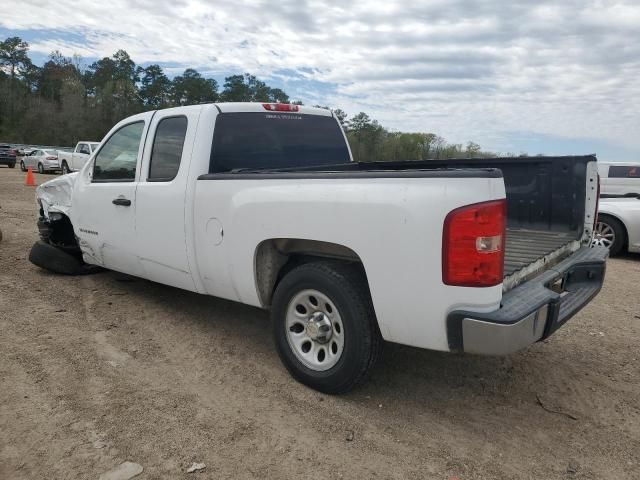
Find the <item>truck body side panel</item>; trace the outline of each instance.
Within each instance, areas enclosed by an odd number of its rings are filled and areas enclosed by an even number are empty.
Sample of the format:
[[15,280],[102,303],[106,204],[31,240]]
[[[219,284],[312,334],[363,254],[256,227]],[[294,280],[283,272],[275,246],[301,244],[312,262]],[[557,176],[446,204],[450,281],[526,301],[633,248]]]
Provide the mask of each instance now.
[[442,224],[447,213],[460,206],[505,197],[502,178],[426,178],[323,178],[299,180],[283,179],[248,179],[199,180],[196,184],[194,215],[194,235],[201,278],[207,293],[261,307],[256,284],[254,251],[263,241],[276,238],[308,239],[342,245],[354,251],[363,263],[381,331],[385,339],[413,346],[448,351],[445,323],[448,311],[462,307],[478,311],[490,311],[499,307],[502,286],[483,288],[450,287],[443,284],[441,270]]

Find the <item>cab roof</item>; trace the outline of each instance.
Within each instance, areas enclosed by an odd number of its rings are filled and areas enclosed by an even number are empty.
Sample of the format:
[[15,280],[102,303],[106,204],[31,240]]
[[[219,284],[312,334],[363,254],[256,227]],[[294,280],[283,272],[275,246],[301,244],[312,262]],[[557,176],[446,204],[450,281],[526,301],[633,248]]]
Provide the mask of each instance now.
[[260,113],[271,112],[275,114],[304,114],[326,116],[330,117],[333,116],[331,111],[327,109],[301,105],[267,102],[263,103],[253,102],[222,102],[213,104],[223,113],[229,113],[252,112]]

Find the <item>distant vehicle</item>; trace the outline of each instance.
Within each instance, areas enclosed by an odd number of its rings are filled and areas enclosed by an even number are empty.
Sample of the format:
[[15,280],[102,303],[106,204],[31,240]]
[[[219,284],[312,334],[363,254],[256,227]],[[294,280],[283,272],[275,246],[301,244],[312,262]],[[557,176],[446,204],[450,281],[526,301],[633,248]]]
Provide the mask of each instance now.
[[6,165],[10,168],[14,168],[16,163],[16,149],[10,145],[6,144],[0,144],[0,165]]
[[608,247],[612,256],[627,251],[640,253],[640,195],[626,194],[622,196],[600,198],[598,219],[594,233],[593,244]]
[[279,355],[295,379],[326,393],[343,393],[365,379],[380,352],[382,339],[428,349],[504,356],[550,336],[596,295],[603,283],[607,248],[590,248],[597,204],[597,169],[595,156],[471,159],[413,162],[354,162],[338,119],[328,110],[288,104],[220,103],[145,112],[123,120],[108,133],[96,152],[79,172],[61,176],[37,187],[40,216],[38,227],[42,239],[33,246],[29,258],[35,265],[65,274],[85,273],[87,265],[95,265],[188,290],[271,309],[273,334]]
[[601,195],[605,197],[609,195],[633,195],[640,194],[640,162],[634,163],[629,163],[617,162],[615,163],[605,163],[599,164],[598,168],[601,184]]
[[17,149],[17,157],[21,157],[29,155],[32,152],[37,148],[31,147],[21,147]]
[[17,150],[17,156],[16,154],[17,163],[19,163],[22,167],[22,162],[24,158],[25,157],[29,155],[34,151],[37,149],[34,147],[19,147]]
[[32,151],[29,155],[22,157],[20,164],[21,171],[25,171],[30,167],[36,169],[41,174],[46,172],[59,171],[61,170],[57,151],[52,149],[37,149]]
[[82,168],[89,158],[97,149],[99,142],[83,141],[79,141],[72,153],[60,150],[58,152],[62,173],[64,174],[79,170]]

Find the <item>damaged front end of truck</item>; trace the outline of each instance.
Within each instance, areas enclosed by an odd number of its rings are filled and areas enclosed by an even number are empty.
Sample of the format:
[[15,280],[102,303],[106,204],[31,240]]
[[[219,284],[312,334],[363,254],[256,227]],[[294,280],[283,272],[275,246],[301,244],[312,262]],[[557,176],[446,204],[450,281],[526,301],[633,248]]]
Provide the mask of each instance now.
[[98,267],[86,264],[83,260],[83,255],[70,219],[71,215],[73,186],[78,174],[73,173],[58,177],[41,185],[36,188],[36,199],[39,209],[39,217],[37,223],[40,239],[33,246],[29,255],[29,260],[34,264],[44,269],[57,273],[72,275],[88,274],[96,271]]

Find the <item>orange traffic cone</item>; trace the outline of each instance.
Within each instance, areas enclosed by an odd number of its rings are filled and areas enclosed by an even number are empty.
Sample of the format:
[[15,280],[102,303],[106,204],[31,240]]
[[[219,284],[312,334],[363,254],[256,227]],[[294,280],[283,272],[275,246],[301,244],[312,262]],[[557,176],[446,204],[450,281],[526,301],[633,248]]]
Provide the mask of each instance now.
[[35,183],[33,174],[32,169],[31,167],[28,167],[27,176],[26,175],[25,185],[28,186],[36,186],[36,183]]

